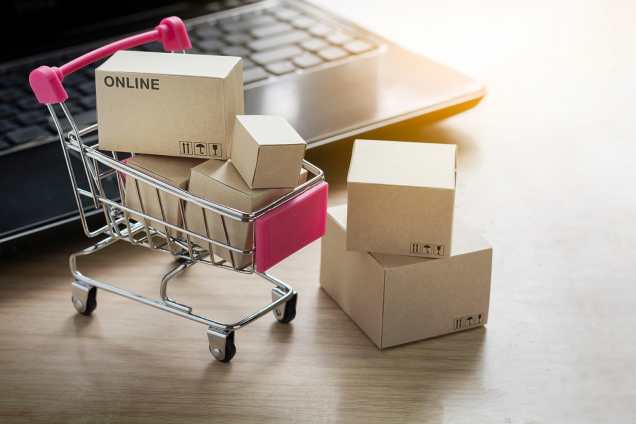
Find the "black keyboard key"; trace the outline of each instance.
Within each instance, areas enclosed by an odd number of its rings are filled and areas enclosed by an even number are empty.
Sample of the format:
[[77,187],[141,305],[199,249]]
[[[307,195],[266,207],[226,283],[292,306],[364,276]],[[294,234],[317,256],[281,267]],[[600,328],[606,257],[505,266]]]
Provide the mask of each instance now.
[[242,44],[251,40],[252,38],[251,36],[244,32],[240,31],[239,32],[235,32],[231,33],[224,37],[224,39],[227,43],[234,44]]
[[12,116],[18,112],[18,110],[14,107],[8,104],[0,103],[0,118],[5,118],[11,116]]
[[43,128],[37,125],[29,125],[31,126],[24,127],[6,134],[6,138],[12,143],[17,145],[26,143],[33,140],[46,138],[51,135],[50,133]]
[[66,86],[73,87],[89,81],[89,79],[81,72],[77,72],[77,71],[73,73],[64,77],[62,84],[66,87]]
[[203,39],[214,38],[218,38],[223,35],[221,31],[217,28],[208,24],[200,24],[195,27],[192,32],[198,37]]
[[304,53],[304,54],[293,58],[293,62],[299,67],[304,69],[310,67],[315,66],[323,62],[320,58],[310,53]]
[[[81,129],[94,124],[97,122],[97,115],[96,110],[89,110],[77,114],[73,114],[73,118],[75,122],[79,129]],[[64,132],[69,131],[71,127],[67,119],[65,117],[60,119],[60,123]],[[47,127],[56,133],[56,128],[51,117],[49,116]]]
[[[64,103],[72,116],[79,113],[83,111],[84,109],[75,102],[73,101],[68,101]],[[55,108],[61,113],[62,113],[61,108]]]
[[225,43],[217,39],[211,39],[207,40],[199,41],[195,43],[198,48],[205,52],[209,52],[220,49],[220,48],[225,47]]
[[275,18],[269,15],[259,15],[247,16],[250,14],[242,15],[240,20],[235,20],[230,18],[227,20],[223,20],[219,22],[220,26],[224,31],[229,32],[249,29],[256,26],[268,24],[277,22]]
[[11,130],[15,128],[15,125],[10,121],[6,119],[0,119],[0,134]]
[[83,67],[81,71],[88,79],[93,80],[95,79],[95,71],[96,67],[92,65],[89,66],[84,68]]
[[248,47],[255,51],[259,51],[271,49],[283,46],[300,42],[310,37],[310,35],[303,31],[294,31],[281,35],[260,39],[252,41],[247,43]]
[[227,56],[232,56],[243,57],[248,56],[251,52],[250,50],[244,47],[240,46],[226,46],[228,47],[221,48],[220,51],[221,54]]
[[5,137],[0,137],[0,151],[10,148],[12,146],[3,138]]
[[331,61],[339,59],[347,56],[349,54],[344,50],[335,46],[331,46],[333,47],[328,47],[320,50],[316,53],[326,61]]
[[266,70],[276,75],[280,75],[289,73],[295,71],[295,67],[292,63],[285,61],[279,62],[272,63],[266,66]]
[[0,87],[4,88],[8,88],[13,87],[20,85],[20,86],[24,84],[28,80],[24,76],[17,74],[5,74],[0,76]]
[[250,30],[251,35],[257,38],[262,38],[286,32],[293,30],[292,26],[286,23],[279,22],[271,25],[263,26]]
[[26,111],[34,109],[40,107],[45,110],[45,106],[39,103],[37,99],[33,93],[32,95],[28,95],[21,99],[16,102],[15,102],[20,108],[21,109]]
[[1,89],[0,92],[0,101],[7,102],[12,102],[24,96],[25,94],[23,91],[18,89],[14,87],[8,87],[10,88]]
[[282,60],[288,59],[292,57],[297,56],[303,53],[303,51],[300,47],[296,46],[288,46],[277,49],[271,50],[253,54],[250,58],[255,62],[261,64],[265,64]]
[[143,50],[151,52],[165,52],[165,50],[163,44],[157,41],[154,41],[140,46]]
[[43,111],[33,110],[34,111],[25,112],[21,113],[16,116],[16,120],[22,125],[26,126],[41,123],[47,120],[47,114],[43,113]]
[[86,96],[82,97],[79,101],[80,105],[86,109],[95,109],[96,107],[96,96],[94,95],[89,95],[91,96]]
[[96,90],[95,85],[95,81],[90,81],[79,85],[78,87],[79,91],[85,94],[91,95],[95,93]]
[[243,75],[243,80],[244,84],[247,84],[253,82],[259,81],[268,78],[268,74],[260,67],[255,67],[257,68],[252,68],[244,70]]

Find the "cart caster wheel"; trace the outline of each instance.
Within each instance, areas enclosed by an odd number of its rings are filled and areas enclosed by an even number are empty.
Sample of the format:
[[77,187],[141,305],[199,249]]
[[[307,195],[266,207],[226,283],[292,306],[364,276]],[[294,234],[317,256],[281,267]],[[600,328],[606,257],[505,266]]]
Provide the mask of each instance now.
[[97,289],[98,288],[94,287],[88,290],[88,294],[84,303],[81,299],[76,299],[75,296],[72,296],[72,300],[73,304],[76,309],[80,314],[88,316],[96,309],[97,305],[96,298]]
[[296,316],[296,312],[297,294],[294,294],[285,304],[284,308],[278,308],[273,311],[276,318],[279,322],[286,324],[291,322]]
[[[217,333],[213,331],[208,330],[208,337],[210,342],[209,347],[210,352],[218,361],[226,363],[231,361],[236,353],[236,347],[234,343],[234,331],[224,337]],[[224,353],[222,350],[223,346],[218,344],[224,342]],[[214,341],[215,347],[213,347],[212,342]]]

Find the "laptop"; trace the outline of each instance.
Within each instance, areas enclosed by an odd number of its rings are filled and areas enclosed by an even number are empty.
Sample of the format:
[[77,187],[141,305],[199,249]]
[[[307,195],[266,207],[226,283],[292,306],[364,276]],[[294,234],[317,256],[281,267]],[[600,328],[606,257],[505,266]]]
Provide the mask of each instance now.
[[[78,212],[59,141],[46,107],[38,103],[28,83],[29,72],[40,65],[59,66],[106,43],[153,28],[165,17],[175,15],[184,19],[193,47],[188,53],[239,56],[243,59],[245,114],[283,115],[312,148],[392,124],[425,115],[446,117],[475,106],[485,94],[482,84],[449,68],[412,53],[348,21],[301,0],[235,0],[178,2],[170,0],[150,0],[95,2],[68,0],[43,1],[15,0],[1,5],[3,20],[14,24],[2,28],[4,44],[0,59],[0,256],[15,251],[25,239],[36,234],[41,237],[64,225],[77,225]],[[102,61],[65,77],[63,84],[69,96],[66,102],[79,127],[96,123],[94,70]],[[148,51],[164,51],[161,43],[153,42],[136,49]],[[104,218],[87,201],[84,213],[97,219]],[[77,169],[82,169],[78,158],[73,158]]]

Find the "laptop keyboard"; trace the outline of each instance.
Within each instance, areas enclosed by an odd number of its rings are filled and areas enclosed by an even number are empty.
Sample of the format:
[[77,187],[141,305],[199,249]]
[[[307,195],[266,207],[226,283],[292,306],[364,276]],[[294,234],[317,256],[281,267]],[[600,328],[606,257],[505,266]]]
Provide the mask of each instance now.
[[[216,55],[237,56],[242,58],[244,84],[261,84],[302,73],[319,69],[326,64],[339,61],[377,49],[377,45],[363,36],[329,22],[325,22],[294,7],[282,5],[220,19],[213,19],[194,25],[186,24],[193,47],[187,53]],[[31,70],[40,65],[59,66],[86,52],[80,51],[35,63],[11,68],[0,74],[0,156],[55,140],[56,130],[47,109],[37,101],[28,83],[28,76]],[[63,83],[69,97],[65,103],[80,128],[96,123],[96,112],[94,70],[107,59],[103,59],[64,78]],[[162,45],[156,41],[133,49],[145,51],[164,52]],[[65,119],[61,121],[64,131],[69,129]],[[55,105],[57,111],[62,114],[60,107]]]

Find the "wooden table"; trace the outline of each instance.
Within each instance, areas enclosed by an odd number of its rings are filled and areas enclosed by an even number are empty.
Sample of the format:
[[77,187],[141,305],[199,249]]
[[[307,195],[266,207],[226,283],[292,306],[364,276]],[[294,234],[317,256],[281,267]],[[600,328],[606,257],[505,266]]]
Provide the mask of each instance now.
[[[267,422],[446,422],[450,423],[629,422],[636,421],[636,262],[634,255],[636,244],[636,131],[633,114],[636,103],[636,4],[629,2],[401,2],[320,0],[322,4],[421,53],[485,81],[490,92],[478,108],[429,127],[418,121],[368,134],[367,138],[459,144],[457,212],[495,247],[490,318],[486,327],[379,351],[318,286],[319,243],[312,244],[271,271],[299,290],[298,318],[287,327],[267,317],[237,333],[237,356],[229,365],[216,362],[209,353],[204,327],[101,291],[98,295],[98,308],[90,318],[76,314],[71,304],[67,253],[90,243],[80,234],[2,261],[0,271],[0,422],[100,422],[121,421],[262,423]],[[220,320],[242,317],[269,301],[270,286],[253,277],[244,278],[200,265],[175,280],[170,296]],[[164,256],[119,242],[101,253],[79,261],[84,273],[146,295],[158,295],[158,281],[174,264]],[[346,201],[346,173],[352,142],[347,141],[308,151],[308,159],[324,169],[331,186],[331,204]]]

